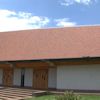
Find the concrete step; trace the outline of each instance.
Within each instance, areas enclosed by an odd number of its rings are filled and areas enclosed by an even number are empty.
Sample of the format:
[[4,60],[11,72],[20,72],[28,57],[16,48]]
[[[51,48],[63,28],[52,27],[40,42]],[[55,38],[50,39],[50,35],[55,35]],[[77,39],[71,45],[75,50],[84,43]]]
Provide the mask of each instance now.
[[32,94],[24,94],[12,93],[14,94],[8,93],[0,93],[0,96],[5,95],[9,95],[22,97],[23,96],[32,96]]
[[[21,97],[9,95],[2,94],[1,96],[0,94],[0,98],[3,98],[1,97],[6,98],[12,98],[15,99],[13,98],[21,99],[23,96]],[[24,97],[25,97],[26,96],[24,96]]]
[[[19,92],[6,91],[3,91],[4,92],[3,93],[7,94],[11,94],[11,93],[15,94],[24,95],[32,94],[33,92],[28,93],[30,92],[28,92],[24,93],[19,91]],[[1,90],[0,93],[2,93],[2,92]]]
[[7,87],[9,88],[1,88],[4,89],[8,90],[6,89],[10,90],[8,89],[13,90],[19,90],[30,91],[36,91],[38,90],[29,89],[17,88],[11,88]]
[[0,95],[1,98],[2,96],[5,97],[15,98],[16,97],[22,97],[33,96],[31,95],[18,95],[14,94],[16,95],[12,94],[14,95],[4,94],[3,93],[1,94]]
[[33,90],[34,91],[28,90],[20,90],[14,89],[16,90],[10,89],[0,89],[0,91],[16,91],[27,92],[36,92]]
[[34,96],[39,96],[46,95],[48,93],[45,91],[37,91],[39,92],[35,92],[31,95]]
[[23,100],[21,99],[31,98],[33,93],[33,92],[37,92],[37,91],[29,89],[25,89],[15,88],[0,88],[0,100]]
[[9,95],[10,96],[6,95],[3,95],[3,93],[0,97],[1,100],[9,100],[7,99],[11,100],[9,99],[14,100],[16,99],[17,100],[23,99],[30,98],[33,96],[21,96],[23,97]]
[[3,97],[4,96],[0,97],[0,100],[19,100],[23,98],[15,98]]

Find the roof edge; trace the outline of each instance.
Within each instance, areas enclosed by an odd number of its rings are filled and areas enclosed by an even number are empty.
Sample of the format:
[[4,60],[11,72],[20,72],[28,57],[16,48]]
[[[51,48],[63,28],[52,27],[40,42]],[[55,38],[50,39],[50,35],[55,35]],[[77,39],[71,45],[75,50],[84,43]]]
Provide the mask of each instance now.
[[96,27],[100,26],[100,24],[95,24],[91,25],[78,25],[72,26],[60,27],[49,27],[41,28],[37,28],[33,29],[35,28],[31,29],[32,28],[28,29],[24,29],[18,30],[6,31],[0,31],[0,33],[4,33],[15,32],[27,31],[38,30],[45,30],[52,29],[56,29],[69,28],[74,28],[87,27]]
[[28,60],[30,59],[22,60],[8,60],[0,61],[1,62],[18,62],[27,61],[25,62],[30,61],[41,61],[48,60],[53,61],[60,60],[58,61],[67,60],[89,60],[93,59],[91,60],[95,59],[100,60],[100,57],[91,57],[87,56],[87,57],[73,58],[57,58],[45,59],[32,59]]

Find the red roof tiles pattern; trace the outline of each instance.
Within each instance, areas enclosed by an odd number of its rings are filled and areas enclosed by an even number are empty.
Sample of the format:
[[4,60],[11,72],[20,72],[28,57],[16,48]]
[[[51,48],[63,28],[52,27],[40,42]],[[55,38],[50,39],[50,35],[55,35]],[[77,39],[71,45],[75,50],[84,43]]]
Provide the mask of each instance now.
[[77,58],[90,56],[91,57],[100,57],[100,26],[85,26],[81,27],[70,27],[62,28],[44,29],[39,29],[27,30],[8,32],[0,32],[0,61],[5,61],[22,60],[27,60],[46,59],[51,59],[70,58]]

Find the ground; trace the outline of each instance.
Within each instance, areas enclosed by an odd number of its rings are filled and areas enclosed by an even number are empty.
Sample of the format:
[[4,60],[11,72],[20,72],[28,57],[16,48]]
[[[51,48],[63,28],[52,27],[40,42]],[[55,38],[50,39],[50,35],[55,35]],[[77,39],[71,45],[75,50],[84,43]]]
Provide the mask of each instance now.
[[[46,96],[34,97],[30,99],[25,99],[28,100],[54,100],[54,97],[56,96],[52,95],[48,95]],[[82,95],[83,100],[100,100],[100,95]]]
[[[32,99],[32,93],[39,92],[41,91],[31,89],[19,88],[5,87],[0,87],[0,100],[23,100],[21,99],[30,100],[54,100],[55,96],[56,95],[46,95],[38,97],[33,97]],[[83,98],[83,100],[100,100],[100,93],[94,93],[96,94],[92,93],[90,94],[86,94],[82,95],[81,93],[81,95]],[[31,99],[26,99],[26,98],[30,98]]]

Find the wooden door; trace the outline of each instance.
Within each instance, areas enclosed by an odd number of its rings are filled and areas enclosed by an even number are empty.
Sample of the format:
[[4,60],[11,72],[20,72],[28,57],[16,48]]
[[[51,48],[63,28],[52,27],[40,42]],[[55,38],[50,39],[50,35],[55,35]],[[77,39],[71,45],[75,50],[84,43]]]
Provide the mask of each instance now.
[[34,70],[33,75],[33,88],[38,89],[47,89],[48,87],[48,70],[47,69],[45,70]]
[[13,80],[13,69],[9,68],[10,69],[4,69],[3,72],[3,85],[6,86],[12,86]]

